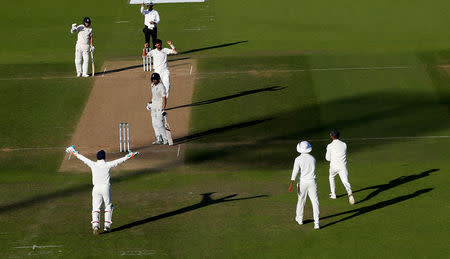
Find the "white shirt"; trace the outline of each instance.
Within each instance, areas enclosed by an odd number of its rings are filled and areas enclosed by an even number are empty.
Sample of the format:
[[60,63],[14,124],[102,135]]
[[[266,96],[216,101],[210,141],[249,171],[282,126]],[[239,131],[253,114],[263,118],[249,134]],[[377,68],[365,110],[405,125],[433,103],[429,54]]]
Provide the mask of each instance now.
[[166,48],[161,48],[163,49],[159,50],[155,48],[150,51],[147,55],[153,58],[153,67],[155,72],[158,73],[165,69],[168,69],[168,62],[167,55],[174,54],[174,50]]
[[164,85],[160,82],[159,84],[155,85],[152,83],[151,82],[152,100],[152,110],[162,109],[163,99],[167,94],[166,95],[166,90]]
[[76,157],[79,159],[91,168],[92,174],[92,182],[94,186],[103,185],[110,185],[110,175],[109,170],[114,167],[115,167],[124,162],[128,159],[126,156],[122,158],[113,161],[107,162],[104,161],[106,160],[98,160],[95,162],[87,158],[80,154],[79,153]]
[[93,29],[90,27],[86,27],[83,25],[78,25],[77,27],[73,27],[71,30],[71,33],[78,32],[77,46],[78,45],[89,45],[90,43],[90,38],[92,37],[93,33]]
[[294,166],[292,171],[291,180],[294,181],[298,173],[300,172],[299,181],[304,180],[315,180],[316,178],[315,169],[316,161],[315,159],[312,155],[305,153],[297,157],[294,162]]
[[[146,10],[143,9],[145,8],[141,6],[141,8],[140,12],[144,15],[145,19],[144,18],[144,23],[149,29],[153,29],[155,26],[156,23],[157,24],[159,24],[160,20],[160,18],[159,13],[155,10],[150,10],[152,11]],[[155,23],[155,24],[154,24],[149,23],[152,21]]]
[[346,168],[347,161],[346,158],[346,153],[347,147],[346,143],[343,142],[338,139],[334,139],[331,143],[327,145],[327,150],[326,155],[325,157],[327,161],[330,161],[330,167],[335,168]]

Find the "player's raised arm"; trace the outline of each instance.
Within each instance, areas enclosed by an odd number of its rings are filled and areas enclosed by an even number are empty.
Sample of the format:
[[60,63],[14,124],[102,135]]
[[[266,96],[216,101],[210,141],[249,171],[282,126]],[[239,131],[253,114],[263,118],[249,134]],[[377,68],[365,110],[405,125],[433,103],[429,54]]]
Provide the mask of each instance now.
[[93,161],[87,158],[82,155],[75,149],[74,145],[70,146],[71,147],[66,148],[66,152],[74,156],[90,167],[92,167],[94,163]]
[[128,154],[121,158],[108,162],[107,163],[108,167],[111,168],[115,167],[128,160],[132,158],[138,154],[140,153],[138,152],[131,152],[131,150]]
[[173,52],[168,54],[178,54],[177,50],[176,49],[176,48],[171,41],[167,41],[167,44],[171,47],[172,51]]

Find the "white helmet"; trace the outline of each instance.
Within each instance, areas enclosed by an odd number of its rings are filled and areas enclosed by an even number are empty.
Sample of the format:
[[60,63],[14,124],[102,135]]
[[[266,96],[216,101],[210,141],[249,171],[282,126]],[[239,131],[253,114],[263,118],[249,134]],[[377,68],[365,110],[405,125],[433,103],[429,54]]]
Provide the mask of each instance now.
[[297,146],[297,152],[300,153],[310,153],[312,150],[312,148],[309,142],[307,141],[304,141],[300,142]]

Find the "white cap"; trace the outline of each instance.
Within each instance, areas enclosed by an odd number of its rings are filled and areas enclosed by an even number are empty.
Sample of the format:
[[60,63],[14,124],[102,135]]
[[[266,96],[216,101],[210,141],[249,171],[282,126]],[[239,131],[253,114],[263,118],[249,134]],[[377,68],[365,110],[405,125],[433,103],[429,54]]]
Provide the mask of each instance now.
[[300,142],[297,146],[297,152],[300,153],[310,153],[312,150],[312,148],[309,142],[307,141],[304,141]]

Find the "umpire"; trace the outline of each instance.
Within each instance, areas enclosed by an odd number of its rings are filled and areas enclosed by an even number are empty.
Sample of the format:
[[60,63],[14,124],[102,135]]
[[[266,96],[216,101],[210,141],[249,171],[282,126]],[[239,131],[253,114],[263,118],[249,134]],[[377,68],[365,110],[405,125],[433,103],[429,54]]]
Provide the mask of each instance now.
[[152,8],[154,4],[151,2],[147,5],[148,9],[144,10],[145,5],[142,3],[140,11],[142,15],[144,15],[145,18],[144,23],[145,27],[143,28],[143,32],[145,36],[145,43],[150,43],[150,35],[152,38],[152,48],[154,48],[155,40],[156,38],[157,40],[157,25],[160,21],[160,17],[158,12]]

